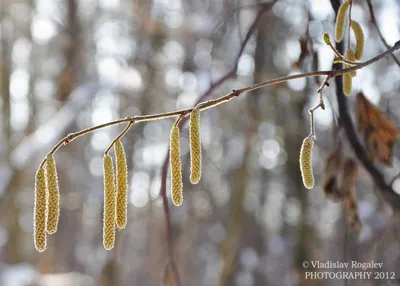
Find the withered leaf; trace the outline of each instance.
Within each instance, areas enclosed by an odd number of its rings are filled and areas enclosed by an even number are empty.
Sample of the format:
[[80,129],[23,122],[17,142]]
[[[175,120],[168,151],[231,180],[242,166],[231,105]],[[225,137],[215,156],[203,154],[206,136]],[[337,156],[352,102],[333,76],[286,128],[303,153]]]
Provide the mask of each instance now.
[[399,134],[399,130],[396,126],[386,115],[367,100],[362,92],[358,93],[356,98],[357,114],[357,128],[360,133],[364,135],[364,142],[367,149],[372,160],[376,158],[385,165],[390,166],[392,165],[393,157],[393,151],[395,143]]
[[327,197],[330,197],[334,199],[340,198],[339,188],[338,183],[337,177],[340,170],[341,160],[342,162],[341,149],[339,145],[333,152],[331,152],[328,157],[326,165],[324,175],[323,189]]

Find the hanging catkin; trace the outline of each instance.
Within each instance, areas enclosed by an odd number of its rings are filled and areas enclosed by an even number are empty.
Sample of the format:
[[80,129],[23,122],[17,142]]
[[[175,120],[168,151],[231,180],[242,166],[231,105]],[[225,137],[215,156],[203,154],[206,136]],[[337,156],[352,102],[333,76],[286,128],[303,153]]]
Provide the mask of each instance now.
[[178,126],[174,125],[171,130],[170,137],[170,155],[171,177],[171,198],[174,205],[179,206],[183,203],[183,194],[182,171],[181,167],[180,148],[180,131]]
[[346,96],[350,95],[352,90],[352,77],[350,73],[348,73],[343,75],[343,91]]
[[[356,71],[352,71],[354,72],[347,73],[343,75],[343,91],[346,96],[350,95],[352,90],[352,77],[355,76],[356,76]],[[353,51],[351,49],[347,49],[345,53],[345,58],[348,60],[353,61],[355,60],[355,56]],[[346,68],[350,67],[349,65],[345,64],[344,63],[343,67]]]
[[109,155],[105,154],[103,163],[104,173],[104,203],[103,226],[103,244],[105,249],[108,250],[112,249],[114,247],[115,235],[115,196],[114,173],[112,158]]
[[345,20],[347,11],[350,5],[350,0],[346,0],[348,1],[344,1],[339,8],[337,15],[335,29],[335,38],[336,42],[341,42],[343,38],[344,34],[345,26]]
[[46,158],[46,185],[48,197],[48,211],[47,228],[47,232],[50,234],[56,233],[57,229],[59,217],[59,208],[60,200],[58,180],[57,172],[56,167],[56,163],[53,154],[48,154]]
[[196,184],[200,181],[201,175],[201,164],[202,166],[201,158],[202,160],[201,153],[201,145],[200,122],[200,111],[198,106],[193,109],[190,118],[190,127],[189,131],[190,135],[190,157],[191,167],[190,180],[192,184]]
[[356,41],[355,54],[355,58],[356,60],[360,60],[363,54],[364,44],[364,34],[361,26],[358,22],[354,21],[351,21],[351,27],[355,35]]
[[45,170],[42,168],[38,168],[40,169],[36,172],[35,181],[35,190],[34,213],[34,241],[35,247],[40,253],[46,249],[46,224],[47,216],[46,203],[47,199],[45,177]]
[[313,139],[310,137],[308,137],[304,139],[301,149],[300,154],[300,168],[303,180],[303,183],[305,187],[309,189],[313,188],[314,184],[314,180],[312,166],[312,157]]
[[116,159],[116,193],[117,191],[116,198],[116,223],[119,229],[124,229],[127,223],[127,205],[128,183],[128,178],[127,165],[125,151],[120,139],[115,142],[114,147]]

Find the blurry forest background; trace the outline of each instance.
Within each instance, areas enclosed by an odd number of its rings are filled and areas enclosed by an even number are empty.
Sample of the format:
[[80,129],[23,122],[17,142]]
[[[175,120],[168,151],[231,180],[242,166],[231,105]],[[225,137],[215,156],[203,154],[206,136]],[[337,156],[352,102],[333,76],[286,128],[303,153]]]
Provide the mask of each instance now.
[[[174,285],[169,265],[165,217],[160,195],[162,164],[167,153],[172,119],[134,125],[123,139],[128,158],[130,187],[127,229],[117,232],[116,247],[111,251],[104,250],[102,240],[103,183],[102,172],[103,151],[124,126],[109,127],[87,135],[60,149],[56,154],[61,196],[61,212],[58,233],[48,236],[47,250],[40,254],[34,248],[32,234],[34,175],[41,161],[58,140],[71,132],[127,116],[160,113],[193,106],[205,92],[207,99],[216,98],[235,89],[284,75],[331,68],[334,55],[321,39],[324,31],[333,35],[335,14],[330,0],[279,0],[272,7],[249,0],[186,0],[2,0],[0,6],[1,59],[0,64],[1,117],[0,144],[0,285]],[[321,186],[327,156],[341,141],[346,157],[355,157],[343,132],[337,130],[337,109],[334,80],[324,92],[326,109],[315,112],[317,139],[313,154],[316,185],[313,190],[306,190],[302,183],[298,160],[302,141],[309,133],[308,109],[317,103],[318,78],[297,80],[252,92],[202,113],[203,175],[198,186],[189,183],[188,136],[187,127],[181,131],[182,162],[184,171],[184,204],[178,208],[169,202],[172,228],[173,253],[182,285],[398,285],[380,280],[358,281],[328,280],[305,280],[303,261],[383,261],[382,271],[395,271],[400,278],[400,253],[399,222],[392,219],[392,211],[380,197],[368,173],[360,167],[357,183],[358,212],[362,226],[359,232],[349,226],[342,204],[326,198]],[[358,72],[349,101],[350,112],[354,115],[355,93],[361,90],[371,102],[378,105],[399,127],[400,121],[400,68],[390,56]],[[390,46],[400,39],[400,0],[372,0],[377,24],[385,40]],[[364,61],[386,50],[372,21],[367,0],[355,0],[351,17],[360,22],[366,36]],[[388,181],[399,172],[400,162],[396,156],[392,168],[383,168]],[[394,182],[394,189],[400,192],[400,180]],[[166,190],[169,194],[169,172]]]

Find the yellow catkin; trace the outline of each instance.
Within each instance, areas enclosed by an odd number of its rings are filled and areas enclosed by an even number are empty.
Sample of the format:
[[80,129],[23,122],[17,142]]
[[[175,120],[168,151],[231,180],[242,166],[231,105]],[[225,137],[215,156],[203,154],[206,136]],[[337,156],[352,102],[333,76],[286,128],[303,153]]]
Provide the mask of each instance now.
[[343,91],[346,96],[350,95],[352,90],[352,78],[351,74],[348,73],[343,75]]
[[343,2],[340,7],[337,14],[335,29],[335,38],[336,42],[341,42],[343,38],[344,34],[345,26],[345,20],[347,11],[350,5],[350,1],[348,0],[344,2]]
[[103,226],[103,244],[105,249],[108,250],[112,249],[114,247],[115,237],[115,196],[114,173],[112,158],[108,155],[105,155],[103,163],[104,173],[104,203]]
[[117,191],[116,198],[116,223],[119,229],[125,228],[127,221],[127,205],[128,183],[128,179],[127,164],[125,152],[124,148],[120,140],[116,140],[114,147],[116,159],[116,193]]
[[190,157],[191,167],[190,180],[192,184],[196,184],[200,181],[201,175],[201,167],[202,161],[201,163],[202,158],[201,153],[201,145],[200,122],[200,112],[199,107],[193,108],[190,118],[190,127],[189,131],[190,135]]
[[46,248],[47,239],[46,236],[47,210],[46,211],[47,198],[45,176],[45,171],[42,167],[36,172],[35,181],[35,190],[34,213],[34,240],[35,248],[40,252],[44,251]]
[[[345,53],[345,56],[344,56],[346,60],[353,61],[353,62],[356,61],[355,55],[353,51],[351,49],[347,49]],[[356,71],[353,71],[349,73],[352,77],[355,77],[356,75]],[[352,66],[345,64],[344,63],[343,67],[346,68],[352,67]]]
[[312,155],[313,139],[310,137],[308,137],[304,139],[301,149],[300,154],[300,168],[303,180],[303,183],[305,187],[309,189],[313,188],[314,184],[314,181],[312,165]]
[[360,60],[363,54],[364,44],[364,34],[361,26],[358,22],[354,21],[351,21],[351,27],[355,35],[356,41],[355,54],[355,58],[356,60]]
[[46,160],[46,185],[48,197],[48,211],[47,228],[47,232],[50,234],[56,233],[59,219],[59,211],[60,200],[58,180],[57,172],[56,167],[56,163],[53,154],[48,154]]
[[174,205],[179,206],[183,203],[183,194],[182,171],[181,167],[180,148],[180,131],[178,126],[174,125],[171,130],[170,137],[170,155],[171,177],[171,198]]

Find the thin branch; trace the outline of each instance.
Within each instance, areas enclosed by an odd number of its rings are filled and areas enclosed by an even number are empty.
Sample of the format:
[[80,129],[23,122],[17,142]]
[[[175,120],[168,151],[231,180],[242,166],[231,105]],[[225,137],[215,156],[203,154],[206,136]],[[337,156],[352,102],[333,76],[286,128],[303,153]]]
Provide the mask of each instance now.
[[[318,71],[287,76],[282,77],[252,85],[238,90],[234,90],[228,94],[216,99],[202,102],[199,108],[202,111],[217,106],[243,94],[254,90],[281,83],[296,79],[320,76],[326,76],[330,78],[336,77],[343,74],[361,69],[380,60],[386,56],[394,52],[400,48],[400,41],[397,41],[394,46],[393,46],[381,54],[367,61],[345,69]],[[58,142],[49,153],[54,154],[61,146],[69,144],[75,139],[86,134],[103,128],[128,122],[136,123],[157,120],[170,118],[180,116],[186,117],[190,115],[194,107],[192,108],[185,109],[158,114],[139,116],[128,117],[88,128],[68,135]],[[207,94],[211,93],[210,89],[220,85],[228,78],[231,73],[230,73],[211,86]],[[44,160],[41,165],[42,167],[46,161]]]
[[[370,14],[371,21],[372,23],[375,27],[382,42],[385,46],[388,49],[390,46],[386,41],[383,35],[378,26],[374,11],[373,6],[371,0],[367,0],[367,2]],[[400,60],[393,54],[391,54],[391,55],[393,59],[400,68]]]
[[314,116],[314,112],[319,108],[325,110],[325,105],[324,105],[322,92],[325,87],[330,85],[328,83],[328,82],[331,77],[329,76],[327,76],[322,83],[317,92],[319,100],[318,99],[318,104],[312,108],[308,111],[310,115],[310,133],[308,137],[312,137],[312,138],[316,139],[315,127]]

